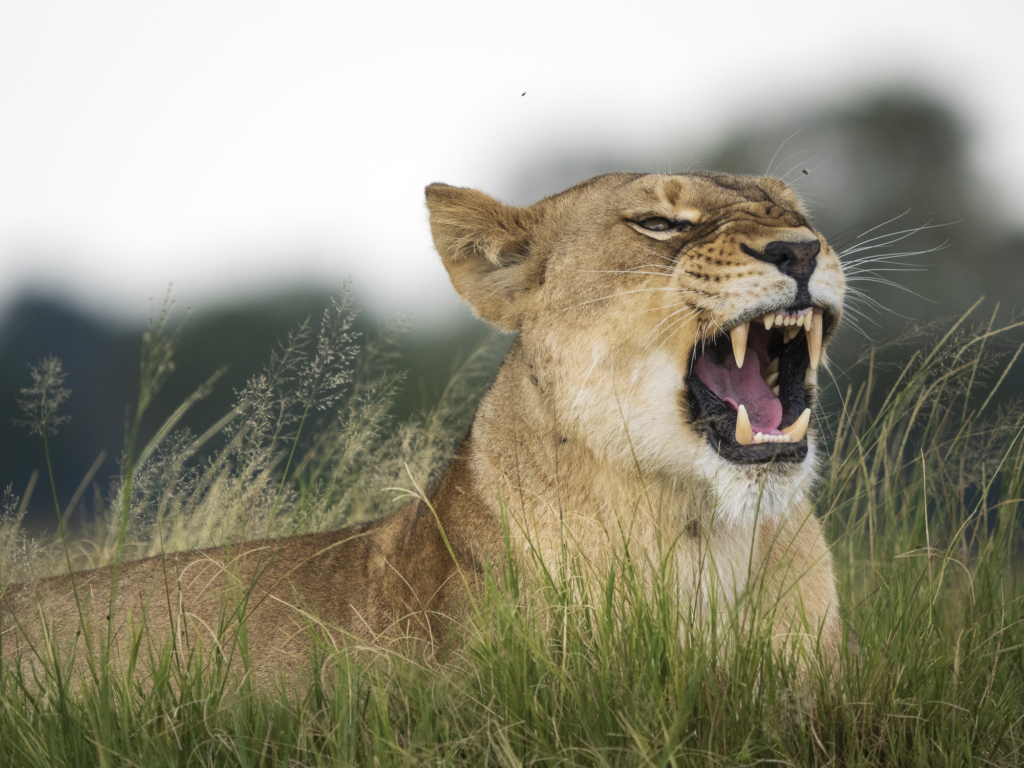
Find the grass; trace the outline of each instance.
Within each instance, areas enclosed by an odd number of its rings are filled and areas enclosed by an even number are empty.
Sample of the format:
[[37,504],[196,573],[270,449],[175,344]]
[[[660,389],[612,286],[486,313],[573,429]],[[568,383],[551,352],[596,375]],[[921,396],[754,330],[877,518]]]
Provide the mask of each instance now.
[[[668,576],[648,584],[625,560],[581,603],[573,578],[549,581],[543,603],[517,592],[518,573],[499,572],[445,664],[429,664],[388,649],[357,661],[318,647],[311,664],[333,657],[329,678],[260,692],[201,653],[180,661],[165,651],[138,662],[148,672],[99,670],[79,684],[58,668],[41,691],[8,664],[0,667],[0,766],[317,765],[1018,765],[1024,763],[1024,587],[1021,568],[1024,477],[1024,413],[989,396],[1020,349],[1008,343],[1014,323],[970,325],[966,318],[868,351],[862,384],[826,393],[837,405],[818,423],[826,452],[816,508],[832,543],[844,613],[860,637],[861,653],[845,648],[841,675],[798,680],[796,656],[772,649],[768,630],[743,630],[728,610],[716,611],[717,633],[694,627]],[[401,378],[393,372],[389,332],[359,350],[345,323],[352,309],[343,301],[286,341],[240,397],[236,409],[202,436],[174,433],[174,416],[146,446],[126,448],[122,480],[95,508],[89,528],[32,541],[18,529],[26,504],[8,491],[0,524],[0,582],[205,544],[330,528],[381,514],[394,503],[392,487],[426,483],[458,438],[480,385],[478,358],[460,372],[436,410],[408,424],[389,423],[386,407]],[[50,362],[25,394],[27,421],[45,440],[53,440],[62,381]],[[150,330],[137,420],[171,366],[175,336],[164,314]],[[79,501],[64,509],[54,497],[61,532]]]

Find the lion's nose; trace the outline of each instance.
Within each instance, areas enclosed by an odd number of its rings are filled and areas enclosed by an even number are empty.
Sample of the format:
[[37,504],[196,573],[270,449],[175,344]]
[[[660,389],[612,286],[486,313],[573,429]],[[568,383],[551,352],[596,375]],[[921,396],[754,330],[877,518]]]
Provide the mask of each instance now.
[[798,288],[797,305],[810,304],[808,283],[816,265],[816,259],[820,252],[820,241],[815,240],[789,242],[785,241],[774,241],[765,246],[763,251],[759,252],[742,244],[741,249],[746,253],[760,260],[773,264],[784,274],[796,280]]
[[795,242],[777,241],[769,243],[759,257],[763,260],[776,265],[782,273],[794,278],[799,282],[808,278],[816,265],[816,259],[820,251],[820,242],[816,240],[801,242]]

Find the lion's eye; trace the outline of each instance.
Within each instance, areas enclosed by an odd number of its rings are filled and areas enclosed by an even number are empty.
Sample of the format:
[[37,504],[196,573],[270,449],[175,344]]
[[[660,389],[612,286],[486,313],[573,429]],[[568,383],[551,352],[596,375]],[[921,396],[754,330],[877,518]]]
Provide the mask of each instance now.
[[638,222],[641,227],[653,231],[667,231],[672,228],[673,222],[665,218],[659,217],[652,217]]
[[685,221],[676,221],[661,217],[652,217],[636,222],[639,226],[645,229],[656,232],[662,232],[675,231],[685,229],[691,226],[691,222]]

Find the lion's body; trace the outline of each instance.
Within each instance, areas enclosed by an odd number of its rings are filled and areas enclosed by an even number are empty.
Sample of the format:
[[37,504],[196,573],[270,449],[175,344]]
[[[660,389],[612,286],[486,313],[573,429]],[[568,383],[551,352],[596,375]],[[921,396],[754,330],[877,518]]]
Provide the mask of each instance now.
[[[485,320],[519,335],[475,417],[469,434],[427,501],[410,503],[380,521],[339,531],[124,563],[112,620],[123,651],[145,608],[146,638],[211,643],[248,586],[246,642],[251,673],[263,680],[306,664],[314,634],[333,644],[360,644],[411,636],[433,648],[444,640],[450,621],[462,621],[488,564],[500,565],[509,551],[527,575],[539,561],[554,567],[567,553],[600,577],[624,552],[650,574],[668,561],[681,598],[701,610],[714,598],[730,605],[753,586],[770,601],[778,635],[819,636],[825,653],[834,658],[842,633],[830,555],[809,501],[815,461],[813,433],[793,432],[799,447],[775,452],[740,439],[739,419],[715,397],[712,411],[697,405],[695,364],[721,331],[777,311],[825,313],[826,335],[837,325],[845,283],[837,257],[811,228],[790,189],[777,180],[707,175],[647,176],[616,174],[592,180],[527,208],[506,207],[477,192],[432,184],[427,193],[435,242],[456,288]],[[10,588],[2,601],[3,654],[19,652],[29,665],[48,625],[59,647],[82,646],[78,606],[86,593],[92,635],[107,624],[110,568],[76,574],[77,603],[67,576]],[[763,393],[758,400],[793,418],[799,376],[799,405],[812,400],[815,382],[809,314],[807,347],[774,338],[749,348],[765,370],[770,348],[783,368],[812,358],[776,388],[777,408]],[[739,360],[704,364],[730,393],[754,391]],[[812,261],[796,259],[806,244],[817,243]],[[795,246],[778,261],[779,241]],[[782,440],[782,424],[764,429]]]
[[377,644],[387,640],[411,639],[433,649],[445,638],[451,617],[462,617],[468,584],[479,584],[486,560],[498,552],[499,532],[484,519],[478,506],[458,503],[452,496],[463,473],[458,456],[432,495],[448,537],[442,536],[430,504],[411,502],[379,520],[334,531],[171,554],[126,562],[120,568],[115,607],[110,609],[112,566],[11,586],[3,596],[4,656],[20,656],[26,669],[40,666],[36,654],[83,657],[88,650],[81,626],[90,626],[95,652],[106,639],[110,620],[115,660],[124,665],[133,639],[142,636],[143,659],[173,638],[175,651],[184,656],[199,644],[208,650],[217,646],[238,665],[243,654],[236,631],[244,613],[246,662],[251,678],[266,685],[279,676],[307,672],[313,643],[354,647]]

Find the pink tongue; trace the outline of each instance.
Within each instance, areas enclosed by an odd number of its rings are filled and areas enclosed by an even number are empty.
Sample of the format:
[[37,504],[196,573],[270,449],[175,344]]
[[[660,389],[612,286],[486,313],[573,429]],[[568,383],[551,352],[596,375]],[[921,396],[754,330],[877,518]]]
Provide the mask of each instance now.
[[760,365],[757,354],[749,347],[741,370],[736,367],[734,355],[730,349],[721,364],[714,362],[710,354],[703,355],[696,361],[695,372],[705,385],[734,410],[738,410],[738,404],[744,404],[754,433],[779,434],[782,416],[782,403],[771,391],[760,375]]

